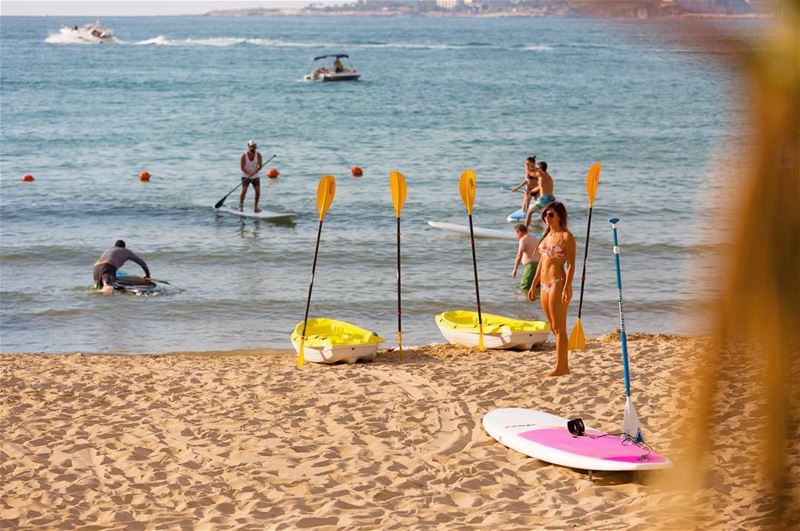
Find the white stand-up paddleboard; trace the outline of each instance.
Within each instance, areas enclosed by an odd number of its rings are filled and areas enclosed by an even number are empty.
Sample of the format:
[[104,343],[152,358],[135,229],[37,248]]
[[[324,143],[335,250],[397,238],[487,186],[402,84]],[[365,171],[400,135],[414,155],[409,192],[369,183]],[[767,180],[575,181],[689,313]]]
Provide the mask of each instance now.
[[507,222],[523,222],[526,216],[526,211],[522,209],[518,209],[512,213],[507,217]]
[[244,217],[273,221],[290,221],[298,215],[294,213],[281,213],[272,211],[264,210],[256,214],[252,209],[245,209],[244,211],[240,211],[236,208],[230,207],[224,205],[219,208],[214,210]]
[[671,461],[666,457],[618,436],[587,428],[584,436],[572,436],[567,427],[568,419],[545,412],[519,408],[504,408],[491,411],[484,416],[483,423],[485,431],[499,442],[512,449],[531,457],[558,465],[590,471],[630,471],[663,469],[672,467]]
[[[475,238],[497,239],[508,240],[518,240],[516,235],[511,229],[507,230],[499,230],[477,227],[473,227],[473,231]],[[469,226],[443,222],[428,221],[429,225],[435,228],[451,232],[468,235],[470,234]]]

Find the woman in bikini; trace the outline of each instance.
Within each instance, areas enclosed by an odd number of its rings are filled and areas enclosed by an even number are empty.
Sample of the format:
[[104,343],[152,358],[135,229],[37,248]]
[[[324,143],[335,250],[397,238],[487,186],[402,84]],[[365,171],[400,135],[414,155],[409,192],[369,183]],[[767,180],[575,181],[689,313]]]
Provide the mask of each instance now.
[[553,376],[569,374],[568,355],[568,338],[566,329],[567,309],[572,296],[572,284],[575,266],[576,246],[574,237],[567,228],[567,212],[565,206],[559,201],[548,204],[542,213],[542,219],[548,225],[538,248],[541,257],[531,286],[528,292],[528,298],[535,302],[537,285],[541,285],[541,307],[550,325],[556,343],[556,368],[548,375]]

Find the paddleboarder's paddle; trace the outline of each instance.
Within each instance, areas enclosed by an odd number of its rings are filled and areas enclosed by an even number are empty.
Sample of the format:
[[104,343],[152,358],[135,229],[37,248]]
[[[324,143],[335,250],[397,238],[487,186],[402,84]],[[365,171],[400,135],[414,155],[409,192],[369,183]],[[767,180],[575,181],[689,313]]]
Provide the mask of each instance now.
[[621,271],[619,254],[620,250],[618,240],[616,224],[619,222],[619,218],[612,218],[608,220],[612,224],[613,251],[616,269],[616,279],[618,294],[618,299],[620,323],[620,333],[624,378],[626,399],[623,423],[623,433],[638,444],[644,443],[644,439],[639,420],[632,402],[630,398],[631,394],[627,344],[627,339],[624,322],[622,291]]
[[[229,192],[217,202],[214,206],[215,210],[216,209],[220,208],[224,203],[230,194],[237,190],[242,185],[241,181],[236,187]],[[260,164],[258,168],[254,172],[247,176],[248,179],[259,172],[266,164],[276,157],[276,154],[273,154],[270,158]]]
[[321,232],[323,224],[324,218],[333,200],[335,193],[335,177],[327,175],[321,178],[318,185],[317,196],[317,208],[319,215],[319,224],[310,282],[300,343],[300,347],[298,351],[297,368],[304,366],[304,344],[306,337],[306,331],[312,291],[319,248]]
[[397,304],[398,326],[397,336],[398,346],[400,353],[400,359],[403,359],[402,340],[401,311],[401,250],[400,227],[400,220],[401,212],[405,202],[407,193],[405,179],[404,175],[396,171],[392,171],[389,176],[392,199],[396,214],[397,230],[397,283],[398,297]]
[[172,287],[180,291],[184,291],[184,289],[177,286],[167,281],[163,280],[155,279],[148,277],[144,277],[144,278],[153,282],[160,283],[171,286]]
[[589,212],[582,273],[581,278],[581,286],[578,317],[575,325],[569,337],[568,346],[568,350],[584,350],[586,347],[585,337],[581,322],[581,317],[582,305],[586,275],[586,268],[590,235],[591,222],[593,205],[595,198],[599,181],[600,172],[602,168],[600,163],[594,163],[589,169],[586,180],[586,187],[589,205]]
[[479,286],[477,266],[474,234],[472,214],[476,192],[476,178],[473,170],[466,170],[461,174],[459,182],[459,189],[462,200],[466,207],[468,214],[472,252],[473,263],[476,292],[478,314],[479,326],[479,340],[478,347],[479,351],[485,351],[482,322],[482,317],[480,303]]

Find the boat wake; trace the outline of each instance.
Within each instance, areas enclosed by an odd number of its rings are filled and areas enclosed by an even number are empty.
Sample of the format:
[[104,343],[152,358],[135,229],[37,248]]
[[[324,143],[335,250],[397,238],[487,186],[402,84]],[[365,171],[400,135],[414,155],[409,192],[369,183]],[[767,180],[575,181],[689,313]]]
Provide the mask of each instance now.
[[[445,44],[402,42],[345,42],[341,43],[309,41],[295,41],[275,39],[235,37],[219,37],[192,39],[172,39],[160,35],[149,39],[131,42],[127,41],[117,41],[121,45],[143,45],[185,47],[215,47],[256,46],[270,48],[306,48],[329,49],[339,48],[356,49],[396,49],[419,50],[468,50],[475,49],[509,51],[548,52],[553,50],[552,46],[544,44],[525,44],[503,45],[480,42],[472,42],[460,44]],[[58,34],[50,34],[44,42],[55,44],[87,44],[87,42],[70,35]]]

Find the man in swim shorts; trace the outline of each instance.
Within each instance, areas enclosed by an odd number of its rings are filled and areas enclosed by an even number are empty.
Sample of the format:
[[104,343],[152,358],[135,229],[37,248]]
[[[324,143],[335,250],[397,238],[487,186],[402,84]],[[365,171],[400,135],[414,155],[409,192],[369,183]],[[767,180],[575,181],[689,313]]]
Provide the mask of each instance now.
[[261,210],[258,205],[260,197],[260,178],[255,177],[263,165],[262,155],[257,150],[257,144],[253,139],[247,142],[248,149],[241,157],[240,162],[240,166],[242,173],[242,190],[240,195],[239,212],[243,211],[245,198],[250,184],[252,183],[255,193],[254,212],[258,214]]
[[533,214],[542,211],[549,204],[557,200],[554,195],[554,182],[552,177],[547,171],[548,166],[546,162],[542,161],[538,163],[539,175],[539,184],[538,188],[539,196],[528,209],[524,223],[529,226]]
[[112,284],[116,276],[117,270],[126,262],[130,260],[141,266],[145,273],[146,278],[150,278],[150,272],[146,262],[133,252],[126,248],[126,243],[122,240],[117,240],[113,246],[104,252],[94,265],[93,272],[93,278],[95,283],[95,287],[105,293],[109,293],[114,290]]
[[518,224],[513,228],[519,240],[518,248],[512,272],[512,277],[516,277],[518,267],[521,263],[524,269],[520,280],[519,287],[523,292],[527,292],[530,288],[537,268],[539,257],[536,238],[528,233],[528,229],[526,225],[522,224]]

